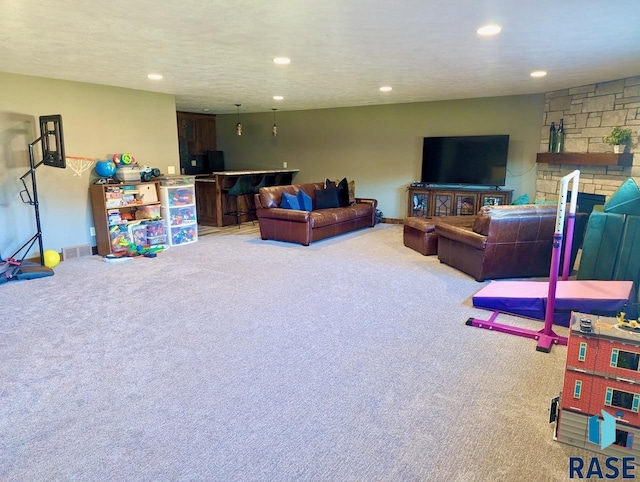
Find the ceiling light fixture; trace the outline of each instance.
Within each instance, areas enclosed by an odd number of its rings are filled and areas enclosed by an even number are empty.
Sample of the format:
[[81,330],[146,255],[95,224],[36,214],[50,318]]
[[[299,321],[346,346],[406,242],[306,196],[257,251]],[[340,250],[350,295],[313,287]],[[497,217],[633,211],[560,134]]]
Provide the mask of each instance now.
[[392,87],[388,86],[383,86],[378,89],[382,92],[390,92],[392,89]]
[[280,95],[275,95],[274,97],[273,95],[273,100],[280,101],[284,99],[284,97]]
[[502,27],[496,24],[489,24],[481,27],[477,29],[476,33],[479,35],[484,36],[492,36],[497,34],[501,32]]
[[286,65],[290,64],[291,60],[289,58],[285,57],[277,57],[273,59],[273,61],[274,63],[280,65]]
[[272,108],[273,114],[273,118],[272,135],[273,137],[277,137],[278,135],[278,131],[276,123],[275,115],[277,110],[277,108]]
[[162,80],[163,76],[159,74],[148,74],[148,76],[147,77],[152,80]]
[[530,76],[536,78],[543,77],[547,75],[547,72],[545,71],[539,70],[541,71],[537,71],[531,72]]
[[242,125],[240,121],[240,115],[239,111],[241,104],[235,104],[235,105],[237,108],[237,114],[236,133],[239,136],[243,135],[242,134]]

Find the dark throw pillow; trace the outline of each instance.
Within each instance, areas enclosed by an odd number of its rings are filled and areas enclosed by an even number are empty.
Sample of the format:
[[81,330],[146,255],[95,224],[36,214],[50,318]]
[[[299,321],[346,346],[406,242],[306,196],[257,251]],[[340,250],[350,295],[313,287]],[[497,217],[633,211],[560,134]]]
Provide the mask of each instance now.
[[298,199],[298,197],[292,194],[283,191],[280,207],[285,209],[289,209],[300,210],[300,205]]
[[312,199],[307,193],[302,190],[300,190],[297,195],[297,199],[299,204],[299,209],[306,211],[312,211]]
[[350,206],[349,197],[349,188],[347,179],[343,178],[337,185],[339,206],[341,207]]
[[334,187],[333,188],[329,188],[315,191],[316,203],[316,209],[320,209],[333,208],[339,207],[338,193],[338,189]]

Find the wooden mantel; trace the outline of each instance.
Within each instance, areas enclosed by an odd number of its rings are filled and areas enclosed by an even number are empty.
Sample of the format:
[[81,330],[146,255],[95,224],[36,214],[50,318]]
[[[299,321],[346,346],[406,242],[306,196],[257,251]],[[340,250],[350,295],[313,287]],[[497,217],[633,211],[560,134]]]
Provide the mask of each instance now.
[[594,166],[631,166],[633,162],[633,153],[627,153],[620,154],[610,153],[579,153],[567,152],[565,153],[538,153],[536,162],[541,163],[571,165]]

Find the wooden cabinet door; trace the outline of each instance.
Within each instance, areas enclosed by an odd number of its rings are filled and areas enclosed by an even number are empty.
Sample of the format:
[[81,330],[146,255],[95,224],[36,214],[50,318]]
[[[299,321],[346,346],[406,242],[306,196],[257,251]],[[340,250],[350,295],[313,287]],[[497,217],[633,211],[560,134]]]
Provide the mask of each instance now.
[[422,190],[410,189],[409,192],[409,216],[422,217],[426,217],[430,216],[430,207],[431,209],[430,195],[429,191]]
[[177,112],[178,140],[182,141],[193,142],[196,138],[196,125],[194,116],[192,114],[180,112]]
[[216,119],[214,115],[202,115],[197,117],[196,122],[196,131],[195,154],[203,154],[207,151],[213,151],[217,150],[216,141]]

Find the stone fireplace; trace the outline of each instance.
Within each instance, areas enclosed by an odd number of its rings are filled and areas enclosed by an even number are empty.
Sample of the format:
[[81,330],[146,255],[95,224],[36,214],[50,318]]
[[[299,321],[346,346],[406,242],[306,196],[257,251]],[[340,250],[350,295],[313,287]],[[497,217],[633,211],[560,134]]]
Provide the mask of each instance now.
[[[579,192],[604,196],[605,201],[619,188],[626,179],[633,177],[640,185],[640,149],[637,144],[626,154],[617,155],[612,153],[612,147],[602,141],[603,136],[609,134],[612,127],[617,125],[629,127],[634,131],[634,142],[638,142],[638,132],[640,128],[640,76],[571,88],[547,93],[541,131],[540,151],[537,160],[536,200],[557,200],[559,193],[559,182],[562,177],[576,169],[580,170]],[[564,119],[565,135],[564,154],[546,154],[551,121],[558,125],[560,118]]]

